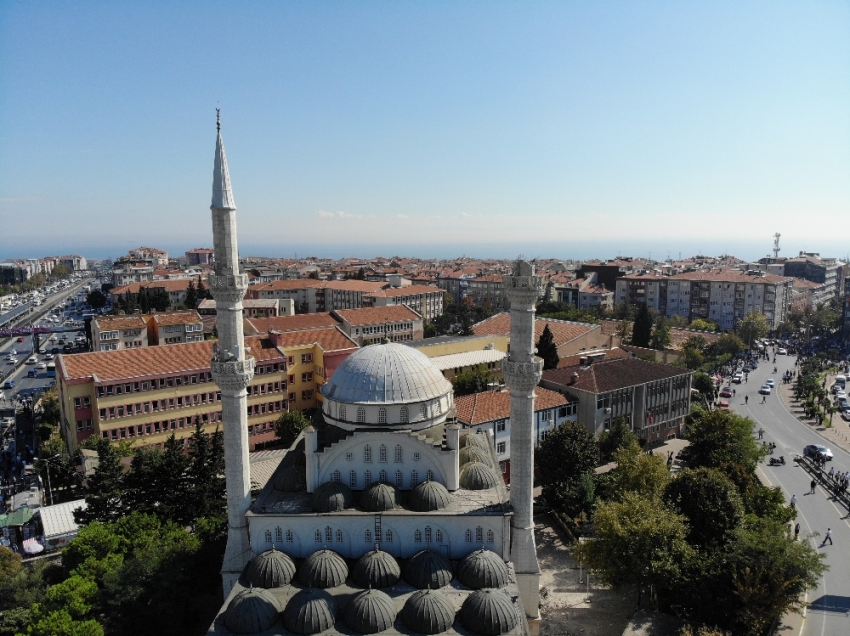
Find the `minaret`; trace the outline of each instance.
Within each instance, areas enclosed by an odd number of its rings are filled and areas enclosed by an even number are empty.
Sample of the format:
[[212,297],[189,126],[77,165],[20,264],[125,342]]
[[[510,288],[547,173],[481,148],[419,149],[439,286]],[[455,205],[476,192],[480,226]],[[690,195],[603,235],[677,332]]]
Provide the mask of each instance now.
[[218,115],[211,210],[215,259],[214,274],[209,276],[209,289],[216,302],[218,341],[211,364],[212,377],[221,390],[227,503],[228,535],[222,570],[223,588],[225,599],[251,557],[246,514],[250,506],[250,473],[248,448],[247,395],[246,387],[254,376],[254,359],[246,356],[243,331],[243,298],[248,286],[248,276],[239,272],[235,207]]
[[513,510],[511,548],[511,558],[514,564],[522,604],[528,619],[539,619],[539,585],[540,573],[534,536],[533,507],[533,480],[535,437],[533,424],[534,414],[534,390],[542,375],[543,360],[535,356],[535,305],[542,289],[542,277],[536,276],[534,265],[519,259],[514,265],[512,275],[504,277],[504,292],[510,303],[511,323],[509,356],[503,364],[503,374],[511,396],[510,444],[511,454],[511,480],[510,497]]

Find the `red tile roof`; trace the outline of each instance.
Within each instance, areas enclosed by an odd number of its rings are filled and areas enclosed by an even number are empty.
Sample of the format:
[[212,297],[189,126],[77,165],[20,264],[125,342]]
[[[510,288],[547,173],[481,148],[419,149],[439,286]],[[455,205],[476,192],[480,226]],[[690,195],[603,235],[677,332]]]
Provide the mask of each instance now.
[[246,321],[253,328],[253,332],[259,334],[267,333],[272,330],[282,332],[305,330],[331,327],[335,327],[339,322],[328,313],[314,313],[312,314],[298,314],[290,316],[280,316],[265,318],[247,318]]
[[[488,391],[459,397],[455,399],[455,404],[458,420],[463,423],[472,426],[486,422],[510,417],[510,393],[506,391]],[[536,397],[534,407],[536,411],[569,404],[569,398],[559,393],[538,386],[535,390]]]
[[420,315],[405,305],[392,305],[394,306],[365,308],[345,310],[335,310],[334,313],[352,326],[360,326],[382,324],[386,322],[394,323],[395,322],[423,320]]
[[560,358],[558,364],[558,368],[577,366],[581,364],[581,358],[585,358],[589,355],[597,355],[604,352],[604,357],[598,361],[629,357],[630,353],[620,348],[616,348],[604,350],[594,350],[571,356]]
[[373,292],[369,294],[370,296],[381,297],[394,297],[433,293],[446,293],[441,288],[433,286],[423,285],[409,285],[411,286],[387,289]]
[[192,310],[186,311],[159,313],[150,314],[150,318],[159,326],[170,326],[177,325],[194,324],[202,322],[201,318],[197,311]]
[[[595,362],[589,366],[573,366],[544,371],[542,380],[557,385],[570,386],[576,389],[593,393],[602,393],[677,376],[692,374],[690,370],[642,360],[637,358],[629,357]],[[576,381],[571,384],[573,373],[579,374]]]
[[147,324],[142,315],[138,314],[130,315],[111,315],[99,316],[93,319],[100,331],[116,330],[121,329],[142,329],[146,328]]
[[[600,327],[594,324],[563,321],[546,318],[535,318],[535,340],[539,340],[547,324],[553,334],[555,345],[559,347],[568,342],[591,331]],[[473,326],[473,332],[477,335],[510,335],[511,318],[509,313],[500,313]]]
[[325,351],[337,351],[358,348],[357,344],[336,327],[331,328],[311,329],[271,334],[281,348],[311,344],[318,344]]

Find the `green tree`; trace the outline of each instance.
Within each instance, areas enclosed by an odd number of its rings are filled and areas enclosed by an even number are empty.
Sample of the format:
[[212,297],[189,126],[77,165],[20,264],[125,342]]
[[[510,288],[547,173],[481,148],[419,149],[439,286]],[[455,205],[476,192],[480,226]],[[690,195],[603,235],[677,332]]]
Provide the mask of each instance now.
[[362,266],[360,268],[355,276],[356,280],[366,280],[366,275],[365,270]]
[[755,311],[749,311],[745,317],[738,322],[736,330],[741,340],[745,343],[747,347],[752,348],[754,340],[766,337],[770,330],[770,326],[767,320],[763,314]]
[[163,287],[156,287],[149,291],[150,311],[158,311],[160,312],[165,311],[171,307],[171,301],[168,293]]
[[535,453],[535,458],[544,496],[554,508],[567,510],[575,504],[575,496],[571,493],[582,476],[592,472],[595,467],[598,453],[594,439],[582,423],[567,421],[548,434]]
[[714,380],[708,375],[704,373],[698,372],[693,375],[692,384],[692,388],[696,390],[704,397],[708,399],[712,398],[714,394],[715,388]]
[[101,290],[95,289],[87,294],[86,299],[87,304],[91,306],[93,309],[98,310],[104,307],[107,303],[107,299]]
[[631,342],[634,346],[646,348],[650,348],[650,340],[652,333],[653,322],[647,304],[643,303],[640,307],[635,318],[632,330],[632,338]]
[[455,376],[451,381],[453,385],[454,394],[455,398],[476,393],[487,391],[489,383],[493,382],[493,377],[490,371],[483,365],[478,365]]
[[696,330],[713,332],[718,330],[718,325],[713,321],[708,319],[698,318],[691,322],[687,328]]
[[663,315],[659,315],[656,319],[654,329],[650,339],[650,347],[654,349],[661,350],[667,349],[671,343],[671,339],[670,328],[666,318]]
[[537,349],[537,355],[544,361],[544,370],[552,369],[556,369],[559,361],[559,357],[556,345],[554,341],[554,337],[547,323],[536,345]]
[[606,498],[613,499],[622,499],[627,493],[634,493],[642,497],[650,499],[658,499],[669,481],[669,473],[664,459],[659,455],[644,452],[640,447],[636,439],[630,439],[627,445],[617,450],[614,454],[614,460],[617,465],[609,474],[609,491]]
[[705,337],[698,334],[690,336],[683,345],[683,349],[691,349],[702,353],[706,350],[708,343]]
[[189,495],[186,504],[191,510],[189,517],[196,520],[202,518],[221,518],[225,517],[226,487],[224,476],[224,463],[222,434],[218,429],[208,438],[200,422],[196,417],[194,432],[189,439],[189,464],[186,472]]
[[706,467],[724,470],[736,466],[753,475],[757,466],[764,453],[757,443],[753,433],[754,425],[753,421],[728,411],[717,410],[706,413],[689,426],[688,435],[689,444],[682,452],[683,458],[690,468]]
[[276,422],[275,430],[277,438],[281,441],[283,445],[289,447],[310,423],[308,419],[303,414],[298,411],[290,411],[281,415]]
[[50,280],[59,280],[67,278],[73,274],[73,270],[69,266],[64,263],[57,263],[54,267],[50,274]]
[[32,610],[31,620],[26,632],[27,636],[104,636],[103,628],[95,619],[79,620],[74,619],[66,609],[49,612],[43,611],[39,604],[35,604]]
[[705,349],[710,352],[713,356],[718,357],[722,355],[729,355],[734,356],[746,349],[744,342],[735,334],[731,333],[727,333],[722,335]]
[[45,392],[41,397],[41,406],[43,410],[42,417],[42,421],[55,425],[59,423],[61,413],[60,409],[58,391],[55,387]]
[[196,289],[197,296],[199,300],[212,299],[211,293],[205,287],[200,277],[198,278]]
[[194,281],[190,279],[189,283],[187,287],[185,299],[184,304],[188,309],[195,309],[198,305],[198,296],[197,291],[194,284]]
[[100,438],[97,442],[97,447],[99,463],[93,474],[83,487],[84,494],[87,505],[85,509],[80,509],[73,511],[77,523],[86,524],[95,521],[110,521],[118,519],[123,513],[122,499],[124,495],[123,483],[124,479],[118,452],[106,439]]
[[691,559],[692,549],[686,541],[687,529],[685,517],[677,514],[655,499],[646,498],[633,493],[625,493],[619,501],[604,501],[598,504],[593,517],[595,540],[580,545],[577,551],[583,561],[599,572],[604,582],[616,588],[626,585],[636,585],[639,603],[643,588],[651,585],[658,591],[665,591],[673,587],[680,578],[683,564]]
[[682,352],[684,359],[685,366],[689,369],[694,370],[699,369],[705,362],[705,356],[700,350],[691,348],[685,347]]
[[22,559],[21,556],[10,549],[5,547],[0,547],[0,578],[8,578],[20,572]]
[[619,416],[614,419],[610,428],[599,435],[598,442],[601,463],[608,463],[613,461],[614,453],[621,448],[629,446],[633,441],[637,442],[637,439],[630,429],[626,420],[623,416]]
[[707,468],[685,469],[668,483],[663,494],[663,499],[670,507],[686,517],[689,527],[688,542],[696,546],[719,546],[731,540],[735,531],[743,520],[744,512],[744,505],[737,488],[730,479],[716,469]]

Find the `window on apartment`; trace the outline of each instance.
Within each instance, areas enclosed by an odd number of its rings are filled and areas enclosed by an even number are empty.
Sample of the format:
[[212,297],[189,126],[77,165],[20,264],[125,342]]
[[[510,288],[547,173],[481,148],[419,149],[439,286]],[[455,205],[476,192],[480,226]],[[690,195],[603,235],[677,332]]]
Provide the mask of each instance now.
[[302,354],[301,356],[301,360],[302,364],[309,363],[313,362],[313,355],[312,353],[308,353],[306,354]]
[[497,453],[500,454],[504,454],[506,451],[506,443],[504,442],[499,442],[497,445]]

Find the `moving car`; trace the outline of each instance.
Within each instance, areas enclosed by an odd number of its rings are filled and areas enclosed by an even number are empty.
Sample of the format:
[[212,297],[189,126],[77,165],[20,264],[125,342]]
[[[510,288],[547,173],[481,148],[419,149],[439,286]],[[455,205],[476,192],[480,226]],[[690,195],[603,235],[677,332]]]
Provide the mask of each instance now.
[[738,384],[742,383],[743,379],[743,374],[740,372],[736,372],[738,373],[735,373],[732,379],[732,382]]
[[4,383],[3,388],[6,389],[11,389],[15,387],[15,382],[12,380],[8,380]]
[[824,458],[827,462],[833,459],[832,451],[823,445],[813,444],[805,447],[804,450],[804,456],[811,457],[815,457],[819,456]]
[[776,353],[779,355],[787,355],[787,350],[784,348],[779,348]]
[[41,362],[36,365],[36,369],[46,369],[47,367],[46,363],[42,362]]
[[770,386],[768,387],[774,388],[775,386],[775,382],[773,378],[770,378],[766,380],[765,385]]
[[727,398],[733,397],[732,396],[732,391],[731,387],[727,386],[720,391],[720,397]]
[[37,359],[35,356],[31,356],[26,360],[26,364],[35,364],[37,363]]
[[758,392],[763,395],[770,395],[771,393],[771,387],[765,384],[760,388]]

